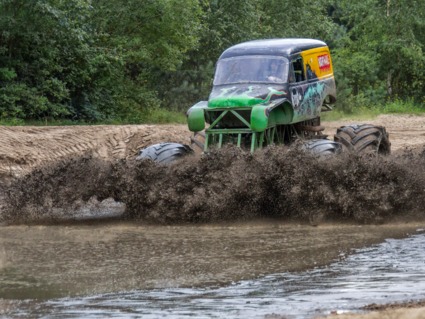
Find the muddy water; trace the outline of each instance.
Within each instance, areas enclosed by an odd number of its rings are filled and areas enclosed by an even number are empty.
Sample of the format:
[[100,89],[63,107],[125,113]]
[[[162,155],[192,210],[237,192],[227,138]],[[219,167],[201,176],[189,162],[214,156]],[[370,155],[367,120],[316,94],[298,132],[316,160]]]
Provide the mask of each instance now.
[[158,226],[119,222],[98,222],[51,226],[4,226],[0,228],[0,313],[7,317],[46,316],[91,318],[118,317],[131,317],[156,318],[161,316],[182,317],[260,317],[273,313],[303,317],[307,315],[331,310],[369,303],[374,300],[409,298],[425,289],[417,285],[425,281],[423,249],[425,236],[415,236],[402,240],[388,239],[384,244],[358,251],[354,249],[382,242],[386,238],[402,238],[410,234],[416,234],[420,224],[360,225],[322,225],[315,227],[274,220],[259,220],[243,223],[198,225]]
[[[425,151],[384,158],[351,156],[328,159],[318,159],[296,150],[271,148],[253,155],[230,149],[165,167],[142,161],[104,161],[90,155],[69,159],[37,169],[22,178],[0,184],[0,296],[0,316],[14,317],[147,317],[262,317],[274,313],[300,318],[377,301],[418,297],[423,288],[423,235],[405,238],[423,226],[425,201]],[[356,253],[355,249],[386,241],[382,244]],[[116,220],[89,220],[114,216]],[[393,224],[396,218],[410,223]],[[103,208],[104,198],[109,202]]]

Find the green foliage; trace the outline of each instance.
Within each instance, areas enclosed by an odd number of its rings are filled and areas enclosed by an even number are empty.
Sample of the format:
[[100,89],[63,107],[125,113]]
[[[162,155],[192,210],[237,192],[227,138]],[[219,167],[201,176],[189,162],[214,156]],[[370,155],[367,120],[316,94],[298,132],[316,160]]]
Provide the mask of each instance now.
[[154,109],[149,109],[148,113],[146,113],[144,117],[140,122],[141,123],[156,123],[160,124],[171,123],[176,123],[185,124],[187,123],[187,119],[185,113],[183,112],[169,110],[162,108],[152,108]]
[[142,1],[108,0],[99,0],[94,3],[95,14],[94,19],[97,29],[103,36],[104,44],[112,49],[119,51],[123,57],[131,77],[136,78],[144,69],[155,68],[161,70],[176,70],[181,63],[187,51],[197,44],[198,39],[200,7],[197,0],[146,0]]
[[159,94],[164,106],[186,111],[190,106],[198,101],[207,99],[211,89],[215,63],[222,52],[231,45],[244,41],[262,37],[261,30],[261,19],[262,15],[258,0],[236,0],[232,1],[220,0],[200,0],[202,21],[199,25],[198,42],[187,54],[182,66],[178,70],[171,72],[162,72],[156,81],[162,89]]
[[107,59],[101,50],[95,46],[95,34],[92,33],[90,24],[91,8],[89,1],[73,0],[67,1],[51,0],[47,1],[3,0],[0,3],[0,38],[1,85],[0,110],[2,117],[16,117],[24,119],[50,117],[63,117],[70,116],[76,118],[98,119],[105,110],[99,109],[94,98],[101,88],[97,84],[98,76],[104,66]]
[[331,112],[322,113],[322,120],[328,121],[343,120],[366,120],[374,118],[380,114],[421,114],[425,113],[425,104],[418,104],[411,99],[409,100],[402,100],[397,98],[393,100],[378,104],[364,104],[365,99],[361,96],[353,96],[353,100],[348,103],[352,103],[348,111],[338,108]]
[[[170,92],[177,84],[170,85],[166,78],[182,72],[181,67],[186,57],[187,51],[197,46],[199,41],[201,9],[197,0],[146,0],[142,2],[118,0],[112,1],[100,0],[94,4],[95,14],[93,18],[102,46],[120,58],[121,64],[120,74],[113,79],[114,87],[114,96],[117,101],[117,109],[115,116],[121,120],[126,120],[132,123],[137,122],[144,122],[150,114],[150,109],[157,109],[162,103],[167,107],[174,106],[170,101],[174,100]],[[168,100],[162,101],[166,95]]]
[[352,108],[350,112],[348,113],[340,109],[336,109],[331,112],[322,113],[321,120],[326,121],[352,120],[355,121],[364,121],[376,118],[379,113],[377,109],[373,109],[361,106],[363,107]]
[[357,2],[342,0],[333,4],[333,20],[341,25],[345,31],[335,44],[335,69],[339,72],[338,76],[352,89],[351,95],[355,96],[361,94],[370,99],[372,103],[381,103],[388,99],[392,99],[396,97],[404,99],[414,98],[417,103],[425,96],[424,84],[425,80],[425,58],[423,52],[425,41],[424,35],[425,29],[425,5],[423,1],[405,0],[392,1],[368,0]]
[[359,2],[344,0],[291,1],[287,0],[145,0],[135,1],[113,0],[0,0],[0,118],[7,123],[20,123],[24,120],[49,121],[53,120],[92,123],[137,123],[169,121],[198,101],[207,99],[211,88],[215,62],[224,49],[234,44],[253,39],[279,37],[310,37],[324,40],[331,46],[338,92],[338,110],[354,114],[359,109],[387,112],[403,109],[420,110],[425,100],[425,2],[413,0],[366,0]]
[[279,37],[296,37],[317,38],[327,41],[333,38],[333,35],[336,31],[337,27],[330,18],[327,13],[328,1],[324,0],[308,1],[310,0],[298,0],[295,5],[294,1],[280,0],[271,0],[269,1],[262,1],[264,15],[263,19],[266,26],[263,35],[268,38]]
[[425,105],[421,105],[417,103],[415,103],[413,99],[402,100],[397,98],[395,98],[395,99],[383,104],[374,107],[375,111],[379,112],[380,113],[391,114],[395,113],[414,114],[424,113],[425,111]]

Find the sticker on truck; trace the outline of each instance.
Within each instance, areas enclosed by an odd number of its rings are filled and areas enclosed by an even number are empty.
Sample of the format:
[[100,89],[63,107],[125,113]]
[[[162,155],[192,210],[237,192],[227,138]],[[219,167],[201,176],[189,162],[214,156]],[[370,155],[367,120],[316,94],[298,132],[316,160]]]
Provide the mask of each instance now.
[[330,69],[330,58],[328,54],[323,54],[325,55],[319,55],[318,57],[318,61],[319,67],[321,71],[322,72],[331,70]]

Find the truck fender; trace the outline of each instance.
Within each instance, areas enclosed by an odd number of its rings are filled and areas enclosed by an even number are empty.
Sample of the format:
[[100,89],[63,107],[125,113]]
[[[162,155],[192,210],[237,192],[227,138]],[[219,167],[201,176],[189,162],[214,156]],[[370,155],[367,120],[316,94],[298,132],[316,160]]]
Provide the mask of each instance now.
[[205,119],[204,110],[208,108],[208,101],[201,101],[190,107],[186,114],[187,116],[188,126],[190,131],[195,132],[203,131],[205,128]]
[[[251,115],[251,129],[256,132],[262,132],[269,127],[269,121],[273,116],[272,120],[281,124],[287,124],[291,123],[293,115],[293,110],[290,101],[286,98],[282,98],[269,101],[268,102],[256,105],[252,108]],[[271,112],[277,110],[273,114]]]

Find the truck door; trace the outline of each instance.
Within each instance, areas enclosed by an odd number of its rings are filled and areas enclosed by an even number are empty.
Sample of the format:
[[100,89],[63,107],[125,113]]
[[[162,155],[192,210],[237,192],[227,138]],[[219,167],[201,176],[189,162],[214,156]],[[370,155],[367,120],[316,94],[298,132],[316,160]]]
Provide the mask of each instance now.
[[302,103],[303,97],[303,88],[306,84],[306,80],[305,73],[303,65],[303,60],[301,56],[295,56],[290,59],[289,82],[290,91],[292,103],[295,113],[298,113]]

